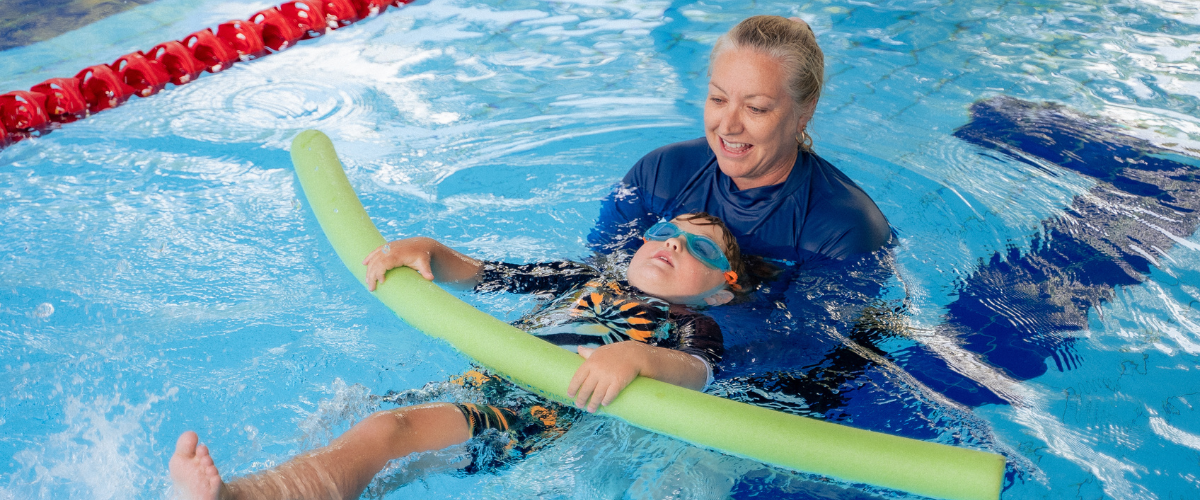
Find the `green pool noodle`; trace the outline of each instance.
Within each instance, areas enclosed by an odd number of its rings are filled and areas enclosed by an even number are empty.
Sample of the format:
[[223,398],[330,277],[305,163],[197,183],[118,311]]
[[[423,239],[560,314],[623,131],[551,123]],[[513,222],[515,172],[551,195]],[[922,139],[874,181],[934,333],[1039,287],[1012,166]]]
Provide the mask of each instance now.
[[[638,427],[720,451],[801,472],[819,474],[854,483],[864,483],[937,498],[972,500],[997,500],[1006,464],[1001,455],[868,431],[766,409],[639,377],[602,411]],[[569,380],[582,362],[582,357],[526,333],[471,306],[406,267],[392,270],[374,295],[409,324],[427,334],[445,340],[478,363],[543,396],[566,404],[572,400],[565,395]],[[290,156],[310,206],[326,236],[347,268],[365,285],[364,257],[386,242],[365,211],[348,180],[329,137],[318,131],[306,130],[293,139]]]

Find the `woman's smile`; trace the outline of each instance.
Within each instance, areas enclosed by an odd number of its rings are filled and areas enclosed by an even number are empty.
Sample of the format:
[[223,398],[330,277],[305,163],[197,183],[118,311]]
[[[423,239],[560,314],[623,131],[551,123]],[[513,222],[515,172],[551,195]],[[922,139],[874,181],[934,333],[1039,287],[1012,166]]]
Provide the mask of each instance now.
[[722,145],[725,152],[732,156],[739,156],[748,152],[753,146],[747,143],[731,142],[724,138],[721,138]]

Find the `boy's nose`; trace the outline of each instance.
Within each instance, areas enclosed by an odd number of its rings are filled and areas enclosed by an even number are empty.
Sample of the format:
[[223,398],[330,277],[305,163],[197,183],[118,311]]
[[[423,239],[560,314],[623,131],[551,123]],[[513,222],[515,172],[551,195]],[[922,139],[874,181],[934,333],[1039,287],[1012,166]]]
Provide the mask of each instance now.
[[671,238],[668,238],[665,242],[670,249],[674,251],[679,251],[683,248],[685,244],[683,235]]

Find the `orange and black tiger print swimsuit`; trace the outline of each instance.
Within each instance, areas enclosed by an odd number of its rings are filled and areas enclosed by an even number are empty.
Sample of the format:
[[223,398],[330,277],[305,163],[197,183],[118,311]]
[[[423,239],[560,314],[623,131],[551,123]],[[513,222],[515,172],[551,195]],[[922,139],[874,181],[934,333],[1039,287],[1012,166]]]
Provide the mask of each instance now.
[[[596,346],[631,340],[693,354],[714,369],[724,351],[720,327],[709,317],[646,295],[626,284],[603,280],[598,272],[583,264],[563,261],[545,264],[518,265],[490,262],[484,264],[481,282],[474,290],[481,292],[502,291],[544,295],[553,299],[515,323],[517,327],[573,351],[580,346]],[[490,470],[537,450],[564,433],[584,412],[573,407],[554,403],[527,392],[504,380],[481,371],[473,370],[450,380],[454,384],[478,391],[484,403],[454,403],[467,421],[472,438],[492,429],[508,437],[500,450],[493,450],[484,461],[477,454],[466,472]]]

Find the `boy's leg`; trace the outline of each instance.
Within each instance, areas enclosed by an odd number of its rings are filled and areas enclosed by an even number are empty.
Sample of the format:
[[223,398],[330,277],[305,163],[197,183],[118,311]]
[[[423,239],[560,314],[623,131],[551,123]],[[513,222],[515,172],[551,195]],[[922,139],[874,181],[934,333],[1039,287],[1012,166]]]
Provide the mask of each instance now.
[[231,499],[253,498],[258,499],[288,498],[319,499],[356,499],[388,461],[417,452],[436,450],[467,441],[470,437],[467,421],[457,407],[451,404],[437,403],[402,408],[373,414],[323,448],[300,455],[273,469],[221,485],[214,492],[205,472],[210,467],[215,478],[216,472],[206,450],[186,433],[180,439],[171,462],[172,479],[185,498],[197,500],[218,498]]

